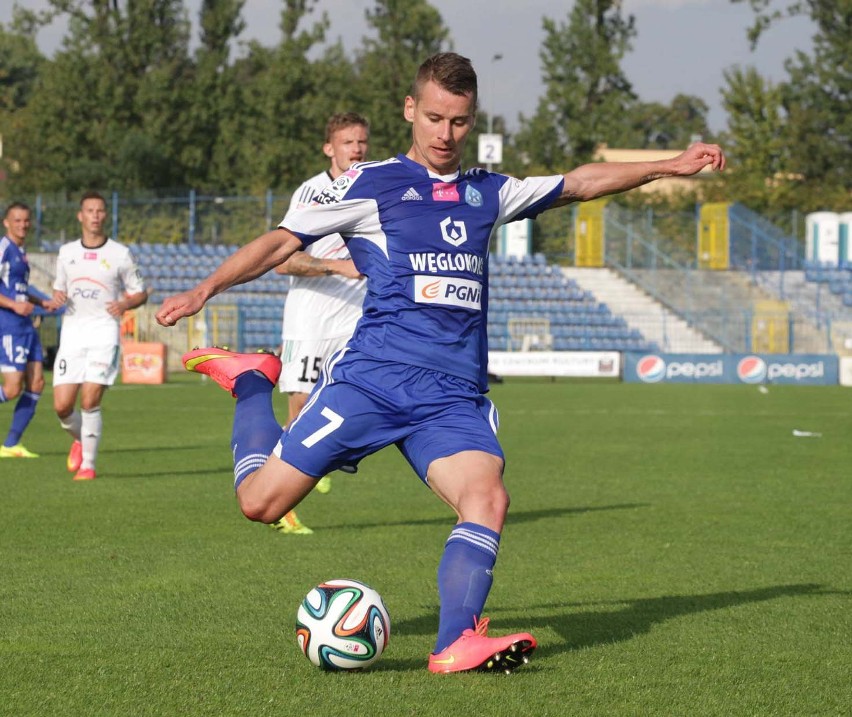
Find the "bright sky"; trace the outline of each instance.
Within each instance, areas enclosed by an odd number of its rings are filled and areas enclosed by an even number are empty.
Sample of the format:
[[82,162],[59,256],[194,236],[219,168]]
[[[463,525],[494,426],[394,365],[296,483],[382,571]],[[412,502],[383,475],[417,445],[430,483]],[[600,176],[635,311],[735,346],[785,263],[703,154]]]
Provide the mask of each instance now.
[[[754,66],[762,74],[777,82],[785,77],[782,63],[798,49],[808,51],[812,47],[810,23],[803,19],[785,20],[763,36],[756,52],[749,51],[746,33],[753,17],[747,2],[733,4],[728,0],[624,0],[625,11],[636,16],[637,35],[632,52],[624,59],[623,68],[641,99],[668,103],[678,92],[700,96],[710,107],[709,124],[716,132],[726,126],[726,116],[721,104],[720,89],[724,84],[723,70],[735,66]],[[480,76],[481,107],[506,117],[510,129],[517,128],[517,115],[531,116],[542,90],[539,50],[543,38],[542,17],[548,17],[560,23],[567,23],[571,2],[557,0],[430,0],[450,29],[455,50],[471,58]],[[358,46],[367,29],[364,12],[375,5],[373,0],[320,0],[317,10],[329,12],[332,23],[329,39],[341,38],[348,49]],[[242,13],[248,25],[241,39],[256,39],[269,46],[279,40],[278,23],[282,0],[247,0]],[[38,39],[43,51],[51,53],[59,43],[63,28],[54,27],[43,30]],[[10,20],[12,2],[0,2],[0,23]],[[196,13],[200,0],[186,0],[192,16]],[[28,7],[45,6],[45,0],[23,0]],[[495,54],[503,55],[500,61],[492,61]]]

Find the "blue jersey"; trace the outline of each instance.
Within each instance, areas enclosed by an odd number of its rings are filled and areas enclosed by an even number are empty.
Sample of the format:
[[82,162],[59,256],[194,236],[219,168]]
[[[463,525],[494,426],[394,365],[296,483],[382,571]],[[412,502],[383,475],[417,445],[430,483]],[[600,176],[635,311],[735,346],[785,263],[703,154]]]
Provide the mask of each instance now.
[[[17,302],[28,301],[29,279],[30,269],[25,250],[7,237],[3,236],[0,240],[0,294],[7,298]],[[6,333],[23,328],[32,327],[32,319],[27,316],[20,316],[10,309],[0,307],[0,333]]]
[[288,215],[281,224],[307,244],[336,231],[343,236],[357,269],[368,278],[362,317],[348,346],[375,358],[437,370],[474,382],[482,392],[487,389],[487,348],[488,252],[493,231],[505,222],[534,217],[552,204],[562,191],[563,175],[520,180],[478,169],[441,178],[403,155],[381,162],[362,163],[354,165],[314,199],[314,204]]

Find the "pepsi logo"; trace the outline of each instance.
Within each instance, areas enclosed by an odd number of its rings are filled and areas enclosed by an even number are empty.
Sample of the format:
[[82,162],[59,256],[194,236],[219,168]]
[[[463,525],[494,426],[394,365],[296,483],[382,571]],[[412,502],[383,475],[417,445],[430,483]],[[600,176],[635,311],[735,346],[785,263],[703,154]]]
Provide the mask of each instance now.
[[764,360],[756,356],[750,355],[740,360],[737,365],[737,376],[742,382],[750,384],[755,384],[763,382],[766,378],[767,374],[767,366]]
[[647,355],[638,360],[636,371],[640,380],[647,383],[655,383],[661,381],[666,374],[666,363],[662,358],[656,355]]

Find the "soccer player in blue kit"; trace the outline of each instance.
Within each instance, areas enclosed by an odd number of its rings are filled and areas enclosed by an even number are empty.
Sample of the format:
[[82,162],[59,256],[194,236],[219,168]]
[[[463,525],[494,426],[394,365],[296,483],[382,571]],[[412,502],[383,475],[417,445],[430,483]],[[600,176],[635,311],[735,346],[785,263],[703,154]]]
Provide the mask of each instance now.
[[5,440],[0,447],[0,458],[35,458],[39,455],[29,450],[19,441],[33,417],[44,386],[43,363],[43,352],[38,333],[32,322],[32,312],[37,305],[49,310],[55,308],[50,300],[39,298],[29,288],[30,269],[24,246],[31,224],[31,211],[26,204],[15,202],[6,207],[3,222],[6,232],[0,239],[0,370],[4,379],[0,391],[0,404],[17,399],[13,413],[11,425]]
[[195,349],[183,357],[186,369],[208,375],[237,398],[232,439],[236,493],[242,512],[252,520],[271,523],[298,504],[325,474],[394,443],[423,482],[458,514],[438,567],[440,609],[437,642],[427,667],[435,673],[487,670],[509,671],[526,662],[537,641],[529,632],[497,637],[487,635],[488,618],[482,618],[509,501],[503,481],[504,456],[496,437],[497,411],[487,396],[486,312],[488,300],[487,259],[490,239],[497,226],[577,201],[584,201],[634,188],[661,177],[693,175],[706,166],[722,170],[726,161],[719,146],[697,143],[672,159],[650,162],[586,164],[563,175],[517,179],[480,170],[460,171],[460,158],[477,110],[477,78],[469,59],[454,53],[439,53],[421,64],[403,113],[412,126],[412,145],[407,153],[388,160],[355,164],[307,207],[288,216],[280,226],[243,247],[193,289],[165,299],[156,317],[164,327],[199,311],[209,299],[232,286],[258,277],[318,238],[338,231],[345,239],[357,269],[369,280],[363,315],[348,346],[330,357],[304,409],[283,435],[272,409],[271,397],[281,362],[270,354],[239,354],[216,348]]

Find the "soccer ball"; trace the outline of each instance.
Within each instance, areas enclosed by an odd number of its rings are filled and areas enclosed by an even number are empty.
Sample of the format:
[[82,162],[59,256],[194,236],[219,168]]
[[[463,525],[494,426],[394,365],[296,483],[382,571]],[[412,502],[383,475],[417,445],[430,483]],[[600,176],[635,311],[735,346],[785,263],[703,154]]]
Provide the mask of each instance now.
[[325,670],[355,670],[365,668],[377,661],[382,654],[388,642],[390,633],[390,621],[387,610],[379,593],[365,584],[355,580],[338,579],[324,582],[311,590],[300,604],[297,614],[296,633],[300,648],[313,664]]

